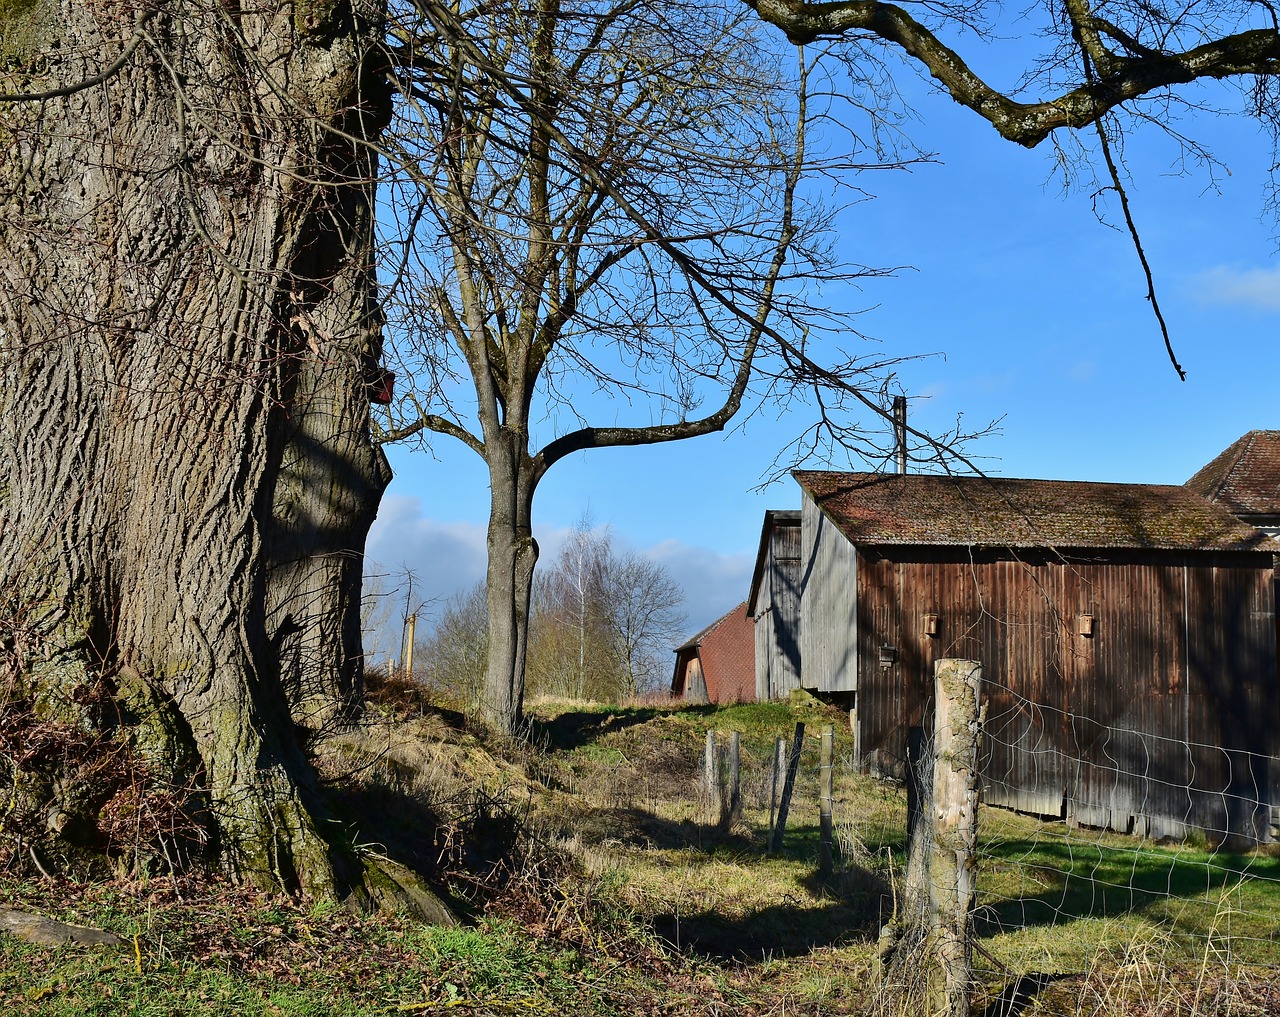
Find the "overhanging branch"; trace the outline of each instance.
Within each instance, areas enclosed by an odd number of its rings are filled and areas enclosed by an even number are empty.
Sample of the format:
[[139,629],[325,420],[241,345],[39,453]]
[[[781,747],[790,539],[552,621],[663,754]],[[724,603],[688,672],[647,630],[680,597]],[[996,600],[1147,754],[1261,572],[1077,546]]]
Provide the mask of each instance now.
[[[1078,128],[1089,125],[1120,104],[1165,87],[1205,78],[1222,78],[1250,74],[1272,75],[1280,72],[1280,32],[1273,28],[1238,32],[1179,53],[1161,53],[1147,50],[1098,62],[1101,73],[1097,81],[1084,82],[1053,99],[1030,103],[1017,102],[985,83],[959,55],[901,7],[878,0],[833,0],[811,4],[799,0],[742,0],[763,19],[781,29],[796,44],[865,32],[892,44],[923,65],[955,100],[974,111],[992,124],[1003,137],[1031,149],[1060,127]],[[1097,46],[1099,30],[1115,38],[1122,34],[1108,24],[1090,18],[1090,42]]]

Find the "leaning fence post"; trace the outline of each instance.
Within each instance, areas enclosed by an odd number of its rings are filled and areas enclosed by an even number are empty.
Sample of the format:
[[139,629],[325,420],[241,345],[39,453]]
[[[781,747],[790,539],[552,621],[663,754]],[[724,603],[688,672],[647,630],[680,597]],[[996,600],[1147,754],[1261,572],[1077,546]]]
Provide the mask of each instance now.
[[770,846],[770,851],[781,850],[785,833],[786,822],[795,782],[797,778],[803,744],[805,726],[803,722],[797,722],[796,725],[779,808],[777,821]]
[[820,872],[825,878],[831,874],[833,850],[832,846],[833,832],[832,818],[834,790],[833,768],[834,744],[834,725],[827,725],[822,728],[820,743],[820,790],[819,795],[820,817]]
[[929,864],[933,833],[932,819],[933,803],[932,795],[934,766],[933,735],[922,726],[909,728],[907,738],[907,856],[903,892],[904,907],[911,912],[910,921],[924,922],[928,904]]

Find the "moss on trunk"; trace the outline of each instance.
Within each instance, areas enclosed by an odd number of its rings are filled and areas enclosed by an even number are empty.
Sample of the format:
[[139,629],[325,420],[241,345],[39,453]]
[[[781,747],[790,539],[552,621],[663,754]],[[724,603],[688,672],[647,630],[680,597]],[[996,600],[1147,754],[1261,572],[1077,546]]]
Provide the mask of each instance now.
[[[370,242],[375,164],[368,141],[384,127],[390,101],[376,46],[383,15],[375,0],[330,5],[324,33],[298,29],[288,6],[229,10],[218,0],[150,4],[146,43],[104,85],[5,109],[13,152],[0,173],[0,461],[0,604],[0,667],[50,713],[89,731],[94,718],[77,715],[77,695],[88,686],[108,688],[118,731],[103,731],[150,771],[201,795],[219,864],[239,879],[322,898],[380,899],[366,885],[369,870],[338,834],[295,727],[351,715],[360,700],[359,593],[364,540],[387,479],[385,461],[370,440],[366,380],[380,353]],[[51,87],[90,79],[135,35],[136,10],[59,0],[47,21],[51,39],[33,58]]]

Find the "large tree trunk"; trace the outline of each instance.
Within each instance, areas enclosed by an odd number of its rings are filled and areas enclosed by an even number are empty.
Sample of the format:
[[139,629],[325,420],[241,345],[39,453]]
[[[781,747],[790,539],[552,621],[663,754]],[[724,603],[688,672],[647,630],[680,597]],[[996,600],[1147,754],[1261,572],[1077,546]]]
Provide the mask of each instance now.
[[76,0],[22,0],[4,6],[5,65],[25,69],[0,81],[4,93],[39,93],[92,79],[133,41],[138,45],[116,74],[68,94],[5,105],[0,239],[0,640],[22,695],[45,716],[93,724],[81,704],[86,686],[107,680],[149,765],[205,789],[220,858],[229,872],[257,883],[329,896],[360,887],[362,871],[325,833],[324,808],[294,728],[352,715],[360,695],[359,579],[364,540],[388,474],[385,461],[369,440],[366,383],[380,355],[369,247],[374,161],[360,140],[380,131],[390,100],[371,47],[382,24],[377,0],[228,4],[215,0],[86,4]]
[[531,514],[535,484],[522,435],[504,431],[501,441],[489,443],[486,452],[490,474],[491,506],[487,540],[488,655],[486,679],[481,693],[480,718],[496,733],[506,737],[519,732],[523,721],[523,701],[533,579],[539,549],[532,535]]

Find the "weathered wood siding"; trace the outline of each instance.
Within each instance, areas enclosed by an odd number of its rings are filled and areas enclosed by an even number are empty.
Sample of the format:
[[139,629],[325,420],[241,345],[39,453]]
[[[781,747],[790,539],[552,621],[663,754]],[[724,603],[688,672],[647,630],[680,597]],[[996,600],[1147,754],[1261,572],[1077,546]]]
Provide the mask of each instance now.
[[[1179,836],[1193,829],[1266,840],[1266,805],[1278,801],[1276,765],[1278,721],[1275,584],[1269,558],[1260,555],[1195,553],[1113,553],[1086,558],[943,549],[881,548],[859,552],[857,566],[858,724],[864,766],[900,773],[908,731],[930,717],[933,661],[942,656],[981,661],[989,697],[986,800],[1096,826],[1160,836]],[[925,633],[929,615],[936,615],[937,635]]]
[[800,525],[775,525],[770,533],[768,555],[755,606],[756,672],[757,700],[781,699],[799,686],[801,665],[800,640]]
[[824,692],[855,692],[858,686],[857,646],[858,619],[855,551],[848,541],[826,517],[808,495],[804,493],[801,513],[800,593],[801,597],[800,632],[801,682],[804,688]]

